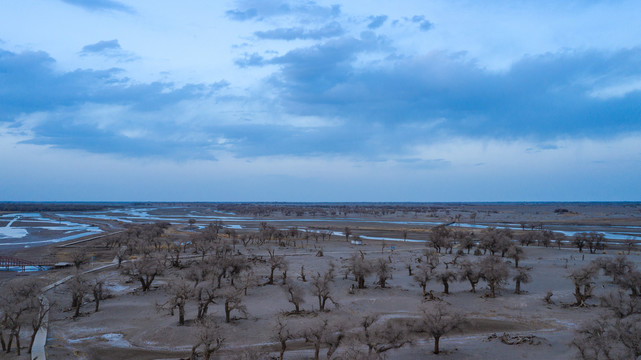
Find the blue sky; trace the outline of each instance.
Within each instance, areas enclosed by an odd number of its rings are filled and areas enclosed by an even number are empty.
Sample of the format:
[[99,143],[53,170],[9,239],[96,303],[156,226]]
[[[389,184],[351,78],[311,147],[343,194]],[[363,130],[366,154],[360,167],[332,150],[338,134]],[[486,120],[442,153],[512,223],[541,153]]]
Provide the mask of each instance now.
[[603,0],[543,1],[324,1],[258,0],[212,1],[25,0],[0,4],[0,166],[3,170],[0,200],[340,201],[546,201],[641,200],[641,27],[637,18],[641,10],[639,1]]

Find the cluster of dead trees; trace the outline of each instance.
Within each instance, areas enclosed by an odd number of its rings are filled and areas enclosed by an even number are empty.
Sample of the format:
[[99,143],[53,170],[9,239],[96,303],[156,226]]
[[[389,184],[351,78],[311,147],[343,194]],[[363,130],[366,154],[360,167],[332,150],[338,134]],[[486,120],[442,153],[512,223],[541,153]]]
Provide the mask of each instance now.
[[411,213],[415,216],[424,215],[435,217],[440,211],[445,215],[450,215],[450,210],[442,206],[413,204],[414,203],[402,204],[344,204],[340,205],[334,204],[298,204],[296,203],[288,204],[232,203],[234,204],[217,204],[213,207],[219,211],[241,215],[247,215],[257,217],[269,217],[275,215],[303,217],[303,216],[382,216],[400,214],[406,215]]
[[326,358],[331,358],[339,348],[343,348],[342,353],[335,359],[382,359],[389,350],[398,349],[419,339],[425,337],[434,341],[433,353],[438,354],[440,350],[440,339],[454,331],[461,328],[465,323],[464,316],[452,310],[442,302],[428,304],[424,304],[419,308],[417,317],[400,319],[396,318],[389,318],[379,315],[366,315],[361,317],[335,318],[324,315],[317,317],[305,322],[293,321],[281,316],[276,321],[273,338],[280,346],[278,358],[282,360],[288,347],[288,343],[292,341],[303,341],[313,347],[315,360],[319,359],[321,349],[326,349]]
[[[511,258],[515,260],[513,271],[505,260],[497,255],[482,256],[478,261],[468,259],[458,254],[451,257],[449,261],[441,261],[445,258],[436,252],[425,249],[421,257],[406,259],[405,264],[409,274],[422,290],[422,294],[426,298],[434,299],[434,295],[427,291],[427,286],[432,281],[442,285],[444,294],[449,294],[449,287],[452,282],[459,281],[470,282],[471,292],[476,292],[477,285],[481,280],[485,281],[488,287],[488,296],[494,298],[498,291],[510,278],[514,281],[516,294],[521,294],[521,284],[530,282],[531,278],[529,272],[530,268],[518,267],[518,260],[523,258],[522,248],[516,247],[510,252]],[[349,257],[345,266],[345,278],[352,275],[358,289],[366,288],[366,278],[374,273],[376,279],[374,285],[384,288],[392,277],[393,265],[391,258],[366,259],[364,252],[358,252]]]
[[28,352],[30,353],[37,333],[44,323],[51,306],[42,296],[41,290],[42,284],[35,280],[27,278],[14,278],[1,284],[2,291],[0,293],[0,343],[3,352],[9,353],[15,348],[17,356],[20,356],[22,347],[21,338],[21,332],[24,327],[29,327],[31,331],[30,341],[28,347]]
[[635,264],[622,255],[612,258],[603,258],[595,260],[589,264],[572,272],[570,276],[575,286],[576,306],[588,306],[586,301],[591,298],[596,278],[600,273],[611,278],[611,284],[616,285],[616,289],[612,290],[600,297],[600,305],[610,309],[611,314],[583,324],[576,332],[572,345],[578,350],[579,357],[584,360],[615,359],[638,359],[641,355],[641,273]]

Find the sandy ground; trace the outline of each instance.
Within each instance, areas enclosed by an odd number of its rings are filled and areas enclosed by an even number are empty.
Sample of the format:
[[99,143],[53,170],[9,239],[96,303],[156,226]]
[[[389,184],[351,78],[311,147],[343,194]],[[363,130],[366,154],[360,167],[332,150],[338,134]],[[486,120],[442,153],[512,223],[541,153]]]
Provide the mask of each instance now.
[[[441,342],[441,355],[432,354],[433,341],[427,338],[417,338],[412,345],[386,352],[389,359],[439,358],[444,359],[571,359],[576,352],[569,344],[578,325],[608,312],[593,301],[594,307],[576,308],[564,306],[574,301],[572,282],[566,277],[573,268],[582,266],[599,257],[614,256],[621,250],[609,250],[595,254],[580,253],[575,249],[560,249],[531,246],[525,248],[525,259],[520,262],[521,267],[531,267],[532,282],[522,285],[523,294],[515,295],[513,281],[506,283],[496,298],[485,297],[486,285],[481,280],[477,293],[471,293],[468,282],[455,282],[450,285],[450,295],[445,295],[441,284],[432,280],[427,288],[470,321],[462,330],[444,337]],[[79,318],[73,319],[66,287],[62,286],[48,293],[49,299],[58,305],[51,314],[47,349],[48,359],[175,359],[188,357],[197,329],[195,324],[196,306],[193,301],[187,305],[185,326],[178,326],[178,318],[156,307],[168,299],[163,286],[177,276],[177,270],[170,270],[156,280],[154,289],[146,294],[137,290],[138,284],[129,282],[114,268],[95,275],[105,280],[111,296],[102,302],[99,313],[93,313],[93,302],[86,303]],[[342,321],[353,325],[364,314],[379,314],[386,318],[413,318],[424,301],[419,287],[408,274],[405,262],[420,256],[426,245],[418,243],[394,243],[368,240],[361,246],[348,244],[343,237],[333,236],[329,242],[299,241],[296,247],[279,247],[269,244],[280,255],[285,255],[289,264],[288,281],[297,283],[307,289],[303,308],[307,313],[286,317],[292,327],[301,329],[316,319],[318,307],[317,301],[309,291],[311,284],[302,282],[297,276],[302,265],[309,279],[312,273],[326,270],[330,261],[338,265],[332,293],[340,306],[329,305],[328,317],[334,321]],[[226,342],[218,357],[233,359],[245,350],[257,350],[277,355],[278,348],[272,335],[276,317],[281,313],[293,310],[280,283],[280,271],[275,285],[264,285],[269,271],[265,264],[254,268],[262,285],[250,289],[244,300],[249,315],[222,325]],[[615,224],[638,226],[641,222],[639,207],[615,206],[565,206],[576,213],[558,216],[552,212],[559,205],[542,205],[525,209],[515,205],[502,205],[498,210],[490,205],[476,205],[472,208],[453,210],[463,213],[474,211],[478,213],[476,221],[517,222],[526,217],[527,221],[604,226]],[[374,274],[367,279],[367,289],[349,293],[353,278],[343,279],[343,267],[348,257],[361,250],[368,259],[391,259],[394,268],[393,277],[384,290],[376,286]],[[427,228],[396,224],[376,224],[360,221],[348,222],[342,220],[321,224],[340,231],[347,224],[360,234],[399,237],[399,229],[410,229],[409,238],[423,234]],[[514,335],[536,335],[540,345],[506,345],[491,336],[505,332]],[[311,346],[300,339],[292,340],[285,359],[306,359],[312,356]],[[97,256],[96,266],[111,259],[113,254],[96,244],[87,243],[85,247]],[[69,268],[32,275],[44,277],[49,281],[61,278],[72,272]],[[240,244],[237,248],[244,254],[267,257],[267,246],[243,248]],[[62,258],[67,250],[51,246],[30,250]],[[604,276],[597,281],[595,296],[614,288]],[[224,320],[223,304],[210,305],[210,313],[223,324]],[[310,225],[314,223],[289,219],[277,225],[284,228],[293,224]],[[554,304],[548,305],[542,300],[547,291],[552,291]],[[629,258],[640,266],[641,255],[634,250]],[[405,214],[392,220],[411,221],[418,216]],[[420,217],[420,221],[447,220],[446,214],[436,219]],[[442,255],[439,270],[453,255]],[[315,254],[322,247],[325,256],[319,257]],[[470,260],[479,260],[475,255],[467,255]]]

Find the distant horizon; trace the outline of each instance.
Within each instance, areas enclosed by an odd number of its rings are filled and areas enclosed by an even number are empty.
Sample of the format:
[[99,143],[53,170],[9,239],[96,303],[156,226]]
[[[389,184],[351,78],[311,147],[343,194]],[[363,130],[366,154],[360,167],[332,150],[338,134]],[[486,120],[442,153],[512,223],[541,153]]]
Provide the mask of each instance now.
[[165,201],[161,200],[157,201],[62,201],[6,201],[0,200],[0,204],[138,204],[142,205],[147,204],[248,204],[246,203],[255,204],[459,204],[463,205],[470,204],[520,204],[524,205],[531,204],[641,204],[641,201],[634,200],[632,201]]

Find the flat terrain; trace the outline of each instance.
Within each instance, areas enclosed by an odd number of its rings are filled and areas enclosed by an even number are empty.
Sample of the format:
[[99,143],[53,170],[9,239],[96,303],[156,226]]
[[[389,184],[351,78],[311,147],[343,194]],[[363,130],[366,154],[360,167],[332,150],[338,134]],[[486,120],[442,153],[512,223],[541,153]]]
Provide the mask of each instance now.
[[[87,292],[79,317],[74,317],[68,283],[61,285],[45,294],[55,305],[51,312],[46,352],[49,359],[171,359],[188,358],[201,330],[197,316],[197,300],[192,296],[185,301],[185,325],[178,325],[178,308],[172,316],[167,305],[172,293],[171,286],[183,279],[195,289],[193,273],[206,259],[213,265],[229,255],[249,259],[249,267],[234,279],[238,288],[244,274],[252,274],[246,293],[241,298],[247,314],[233,310],[229,324],[225,322],[224,293],[232,287],[230,273],[218,280],[207,278],[216,297],[208,312],[225,342],[213,358],[247,359],[278,355],[280,346],[275,336],[277,319],[281,316],[292,334],[285,356],[286,360],[314,358],[313,345],[303,337],[306,329],[316,327],[322,319],[347,334],[332,357],[350,358],[353,352],[368,353],[359,336],[363,317],[377,315],[377,325],[389,322],[408,324],[420,317],[421,309],[438,303],[467,320],[460,328],[442,337],[440,355],[432,354],[434,341],[428,334],[411,331],[407,334],[412,343],[383,353],[390,359],[438,358],[445,359],[565,359],[575,357],[577,350],[570,345],[580,324],[611,314],[609,309],[600,306],[599,298],[618,287],[601,272],[593,281],[593,296],[585,307],[575,307],[574,286],[569,273],[598,259],[613,258],[629,251],[628,260],[639,266],[641,259],[637,237],[641,228],[641,206],[634,204],[435,204],[423,212],[399,209],[386,213],[309,214],[286,215],[281,208],[259,216],[202,205],[173,207],[155,206],[137,210],[94,212],[83,217],[74,215],[73,221],[102,228],[102,234],[115,233],[139,224],[166,220],[172,225],[155,239],[163,239],[153,254],[168,254],[171,247],[182,244],[180,267],[173,266],[166,259],[164,272],[155,278],[149,291],[142,291],[141,284],[125,275],[122,270],[143,258],[140,252],[128,252],[120,269],[113,261],[124,242],[115,247],[108,236],[63,247],[68,242],[11,250],[11,255],[23,258],[46,258],[56,262],[72,261],[74,252],[82,252],[93,260],[81,265],[82,273],[110,264],[103,269],[85,275],[89,281],[104,281],[105,297],[95,313],[93,295]],[[478,263],[491,253],[474,254],[488,226],[511,229],[510,242],[516,246],[525,232],[549,229],[563,239],[560,248],[553,242],[548,248],[537,242],[523,247],[519,268],[527,269],[532,281],[521,284],[522,293],[516,295],[513,277],[517,272],[513,259],[507,256],[501,258],[511,273],[492,299],[486,281],[481,279],[474,294],[468,281],[450,280],[448,295],[435,274],[448,270],[458,273],[463,262]],[[462,232],[471,233],[476,242],[470,253],[464,248],[457,256],[459,241],[452,237],[453,251],[436,253],[429,238],[439,224],[448,224],[449,233]],[[375,269],[365,277],[365,289],[355,289],[354,272],[347,274],[354,255],[373,266],[381,259],[390,267],[386,288],[380,287]],[[331,263],[336,269],[329,289],[334,302],[328,301],[325,312],[320,312],[317,298],[313,294],[312,275],[327,273]],[[216,256],[213,248],[203,257],[197,250],[197,237],[212,223],[220,225],[215,243],[232,247],[228,255]],[[592,253],[586,248],[581,252],[572,244],[572,233],[594,231],[606,234],[605,248]],[[409,273],[408,266],[416,273],[426,262],[426,251],[433,252],[438,260],[426,289],[432,296],[424,297],[421,287]],[[49,283],[76,273],[73,267],[26,274]],[[287,265],[287,279],[283,280],[283,266],[274,271],[274,285],[268,285],[270,253],[282,257]],[[283,282],[302,288],[301,312],[296,314]],[[509,344],[499,338],[505,333],[504,339],[532,339],[520,344]],[[259,231],[267,225],[274,231],[269,237]],[[2,272],[3,279],[15,278],[16,273]],[[322,345],[320,358],[326,358],[327,345]],[[549,303],[543,300],[550,290],[553,294]],[[358,235],[362,244],[352,244]],[[287,236],[293,226],[299,230]]]

